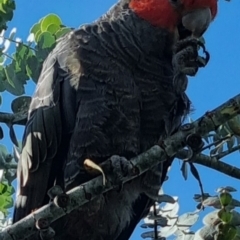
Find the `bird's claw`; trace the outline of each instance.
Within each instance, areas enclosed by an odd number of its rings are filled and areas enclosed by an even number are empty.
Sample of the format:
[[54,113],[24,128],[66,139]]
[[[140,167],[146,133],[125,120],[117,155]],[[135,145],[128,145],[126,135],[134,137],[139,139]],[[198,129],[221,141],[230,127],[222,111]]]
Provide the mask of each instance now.
[[131,167],[131,162],[125,158],[117,155],[113,155],[109,160],[111,164],[111,174],[107,176],[107,180],[111,182],[112,185],[117,186],[122,186],[123,179],[129,174]]
[[[195,76],[197,72],[199,67],[205,67],[207,64],[210,58],[210,54],[207,52],[203,42],[201,40],[194,38],[187,38],[177,42],[173,50],[173,57],[172,62],[175,73],[175,75],[183,74],[191,76]],[[199,57],[198,51],[200,47],[205,55],[204,57],[200,56]]]

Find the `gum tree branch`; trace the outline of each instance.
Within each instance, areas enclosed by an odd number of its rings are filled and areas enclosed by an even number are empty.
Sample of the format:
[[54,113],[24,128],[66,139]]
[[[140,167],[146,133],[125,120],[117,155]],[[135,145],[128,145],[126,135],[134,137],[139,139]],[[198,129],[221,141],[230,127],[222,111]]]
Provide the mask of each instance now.
[[[129,165],[128,174],[124,175],[120,172],[117,173],[122,176],[122,183],[125,183],[137,177],[141,174],[147,171],[147,170],[174,155],[180,150],[184,148],[186,144],[190,145],[189,140],[194,136],[204,136],[209,132],[214,130],[227,121],[240,113],[240,96],[239,94],[211,112],[207,112],[204,116],[192,123],[184,125],[177,133],[163,141],[160,146],[156,145],[144,153],[130,160]],[[18,239],[18,240],[26,238],[37,232],[36,223],[41,219],[48,219],[49,225],[65,215],[69,214],[70,212],[91,201],[101,194],[109,191],[120,184],[118,183],[111,183],[111,179],[114,179],[114,172],[111,167],[112,164],[111,159],[105,162],[102,166],[107,179],[110,179],[104,187],[102,183],[102,176],[99,176],[84,184],[74,188],[66,193],[67,199],[66,203],[63,208],[59,207],[57,203],[59,200],[59,195],[54,198],[54,201],[42,207],[28,216],[4,230],[0,235],[0,240],[13,240]]]
[[[219,158],[215,157],[211,157],[207,155],[203,154],[199,154],[191,160],[193,162],[210,168],[220,172],[237,179],[240,179],[240,169],[229,164],[223,162],[217,159]],[[176,155],[177,158],[182,159],[186,159],[189,153],[188,154],[188,150],[183,149],[179,151],[178,151]]]
[[8,125],[10,124],[11,125],[13,124],[24,125],[26,124],[27,116],[27,114],[24,114],[20,112],[21,113],[12,113],[0,112],[0,122],[4,123]]

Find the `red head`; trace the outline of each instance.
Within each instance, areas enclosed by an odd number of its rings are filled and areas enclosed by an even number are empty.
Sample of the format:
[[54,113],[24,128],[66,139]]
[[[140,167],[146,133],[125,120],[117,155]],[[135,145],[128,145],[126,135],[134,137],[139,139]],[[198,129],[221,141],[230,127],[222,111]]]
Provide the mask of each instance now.
[[171,31],[175,29],[177,25],[181,23],[182,17],[190,12],[194,12],[195,10],[204,9],[210,9],[211,16],[211,20],[213,20],[217,13],[217,0],[130,0],[129,7],[140,17],[146,20],[152,24],[152,25],[161,27],[167,29]]

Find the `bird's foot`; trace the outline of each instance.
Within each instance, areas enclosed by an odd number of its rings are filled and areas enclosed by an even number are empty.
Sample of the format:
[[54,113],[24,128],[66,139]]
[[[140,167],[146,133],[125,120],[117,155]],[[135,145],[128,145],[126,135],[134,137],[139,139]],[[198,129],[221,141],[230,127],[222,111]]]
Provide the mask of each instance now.
[[161,185],[162,171],[159,165],[147,171],[142,180],[141,185],[143,192],[151,199],[155,201],[158,201],[158,195]]
[[[210,57],[209,53],[207,52],[203,42],[199,39],[194,38],[190,37],[192,38],[188,38],[178,41],[175,45],[173,51],[173,57],[172,62],[174,70],[176,75],[181,74],[192,76],[195,76],[197,72],[199,67],[205,67],[209,61]],[[199,49],[203,49],[202,50],[205,56],[203,57],[198,54]]]
[[109,160],[111,164],[111,173],[109,177],[107,177],[107,180],[112,181],[110,182],[114,185],[121,185],[123,181],[124,177],[125,177],[128,175],[131,168],[131,164],[129,160],[128,160],[124,157],[119,156],[117,155],[113,155]]

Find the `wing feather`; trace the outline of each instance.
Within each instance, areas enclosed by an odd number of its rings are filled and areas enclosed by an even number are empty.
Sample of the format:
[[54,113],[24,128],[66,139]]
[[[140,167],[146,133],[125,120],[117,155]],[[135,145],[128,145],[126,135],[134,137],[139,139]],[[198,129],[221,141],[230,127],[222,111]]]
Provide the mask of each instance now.
[[[62,117],[66,111],[67,106],[62,106],[61,98],[66,98],[63,93],[73,91],[66,89],[61,90],[62,87],[67,88],[71,88],[70,84],[63,84],[64,81],[69,81],[70,75],[66,70],[65,59],[67,59],[69,42],[66,36],[58,44],[45,60],[30,107],[28,120],[25,129],[23,139],[23,147],[18,166],[18,187],[17,198],[14,213],[14,222],[19,220],[31,212],[45,204],[49,201],[47,194],[48,189],[52,186],[59,176],[59,172],[54,169],[60,169],[65,160],[63,156],[68,155],[64,152],[67,148],[63,150],[59,147],[62,143],[63,138],[62,133],[67,134],[72,130],[62,126]],[[70,109],[74,112],[74,107]],[[76,113],[70,113],[73,115]]]

